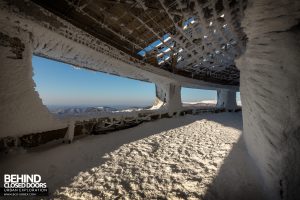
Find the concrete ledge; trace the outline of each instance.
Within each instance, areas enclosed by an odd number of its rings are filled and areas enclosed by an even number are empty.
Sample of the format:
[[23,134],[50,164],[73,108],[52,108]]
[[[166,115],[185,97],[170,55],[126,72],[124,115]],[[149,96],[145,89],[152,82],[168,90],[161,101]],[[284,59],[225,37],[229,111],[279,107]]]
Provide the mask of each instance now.
[[[197,115],[203,113],[214,113],[225,112],[225,109],[209,108],[205,109],[201,108],[197,109],[192,109],[188,108],[177,112],[174,112],[172,116],[168,113],[139,113],[137,117],[131,117],[119,118],[115,117],[111,118],[107,117],[94,118],[86,120],[79,120],[75,122],[74,135],[75,139],[79,139],[83,136],[89,135],[93,135],[106,134],[115,131],[131,128],[137,126],[142,123],[150,121],[153,121],[164,118],[171,118],[177,115],[178,112],[180,117],[188,114],[193,115]],[[16,137],[6,137],[0,138],[0,152],[8,153],[9,149],[15,148],[22,147],[27,149],[37,147],[56,140],[64,142],[64,138],[68,131],[68,127],[59,129],[36,133],[28,134],[22,136]],[[234,112],[240,111],[242,109],[239,109]]]

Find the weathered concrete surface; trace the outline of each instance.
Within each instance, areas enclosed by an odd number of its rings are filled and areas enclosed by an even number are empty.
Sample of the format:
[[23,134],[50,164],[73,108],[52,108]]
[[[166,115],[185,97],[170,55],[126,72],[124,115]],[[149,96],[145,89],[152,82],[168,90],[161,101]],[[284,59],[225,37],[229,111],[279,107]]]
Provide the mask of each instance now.
[[172,84],[159,83],[157,84],[156,85],[156,104],[161,106],[161,108],[166,109],[170,116],[171,115],[173,115],[175,111],[178,115],[182,108],[181,97],[181,87],[180,85]]
[[236,91],[233,91],[224,89],[220,89],[218,90],[217,91],[217,103],[216,107],[219,109],[224,109],[229,112],[234,111],[238,108],[236,100]]
[[66,127],[66,125],[60,122],[52,116],[43,104],[38,94],[35,90],[35,85],[32,76],[33,76],[31,59],[32,55],[32,42],[29,33],[18,29],[10,30],[6,27],[0,26],[0,81],[0,98],[1,102],[0,107],[1,118],[0,123],[0,137],[21,135],[31,133],[42,132]]
[[300,13],[300,2],[291,0],[281,0],[277,1],[269,0],[260,0],[256,1],[250,1],[243,24],[246,33],[249,39],[246,52],[236,63],[241,72],[241,84],[240,88],[243,107],[244,138],[248,148],[249,152],[255,161],[264,179],[267,192],[270,196],[270,199],[299,199],[300,193],[300,121],[300,31],[299,23]]

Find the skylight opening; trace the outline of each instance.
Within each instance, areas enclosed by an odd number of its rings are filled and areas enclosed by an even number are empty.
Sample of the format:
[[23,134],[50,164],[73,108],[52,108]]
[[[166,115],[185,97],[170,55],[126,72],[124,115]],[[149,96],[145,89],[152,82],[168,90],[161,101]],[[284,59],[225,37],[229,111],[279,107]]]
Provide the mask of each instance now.
[[160,42],[159,44],[155,46],[156,48],[162,45],[164,43]]
[[160,65],[164,63],[166,61],[162,60],[161,60],[157,63]]
[[169,35],[165,40],[164,38],[164,42],[166,42],[170,40],[171,38]]
[[162,41],[166,42],[170,40],[171,38],[169,34],[165,34],[161,39],[162,40],[157,40],[152,43],[137,53],[137,54],[143,56],[143,58],[146,54],[146,53],[150,52],[154,49],[162,45],[163,44]]
[[139,52],[137,53],[143,57],[146,55],[146,52],[143,50],[142,50]]
[[166,52],[165,53],[170,51],[172,49],[168,48],[162,52]]
[[163,55],[163,53],[159,53],[158,55],[157,53],[157,57],[159,57]]
[[[137,53],[139,55],[145,57],[147,54],[156,49],[157,53],[156,55],[158,64],[160,65],[171,58],[169,52],[173,51],[173,56],[174,55],[178,55],[177,54],[183,51],[183,49],[181,48],[177,51],[179,52],[174,52],[175,51],[171,49],[175,46],[175,42],[170,40],[173,38],[169,35],[171,34],[166,34],[160,39],[155,41]],[[187,20],[183,22],[183,29],[187,29],[189,25],[196,23],[194,17],[192,17]],[[182,59],[181,57],[180,61]]]
[[192,17],[190,18],[184,22],[183,23],[183,30],[186,30],[190,24],[194,24],[196,22],[194,18],[195,17]]

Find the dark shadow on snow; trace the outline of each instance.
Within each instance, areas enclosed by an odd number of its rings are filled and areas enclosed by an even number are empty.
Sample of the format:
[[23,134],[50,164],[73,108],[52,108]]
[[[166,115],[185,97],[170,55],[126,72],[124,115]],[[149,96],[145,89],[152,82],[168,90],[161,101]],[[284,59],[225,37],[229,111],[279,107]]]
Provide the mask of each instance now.
[[234,144],[229,154],[225,159],[217,175],[209,186],[203,199],[208,200],[261,200],[266,199],[263,189],[262,184],[262,180],[255,166],[248,153],[242,135],[238,141],[238,142]]

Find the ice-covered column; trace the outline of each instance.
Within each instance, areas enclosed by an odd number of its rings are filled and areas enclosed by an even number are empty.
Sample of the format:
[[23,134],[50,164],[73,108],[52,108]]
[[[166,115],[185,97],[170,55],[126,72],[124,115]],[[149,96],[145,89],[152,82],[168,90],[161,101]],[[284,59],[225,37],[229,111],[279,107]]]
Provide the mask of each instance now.
[[248,1],[248,6],[243,23],[247,35],[249,39],[245,54],[236,62],[241,74],[241,83],[240,88],[243,107],[243,136],[249,152],[253,159],[256,163],[264,179],[264,183],[270,198],[276,200],[299,199],[300,195],[300,80],[300,28],[299,24],[300,12],[300,2],[292,0],[279,1],[267,0]]
[[1,115],[0,120],[0,137],[21,135],[46,131],[66,127],[62,123],[55,119],[53,117],[42,103],[37,92],[35,90],[35,84],[32,78],[33,72],[31,58],[32,60],[32,38],[30,33],[26,32],[19,28],[14,28],[2,21],[0,21],[0,98],[0,111]]
[[236,96],[236,92],[231,90],[225,89],[218,89],[217,92],[217,108],[221,109],[225,109],[227,111],[231,112],[236,110],[237,109]]
[[156,83],[156,101],[154,106],[158,108],[160,107],[163,108],[167,109],[170,115],[171,115],[175,112],[176,112],[180,111],[182,107],[181,96],[181,86],[173,83]]

